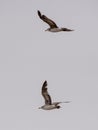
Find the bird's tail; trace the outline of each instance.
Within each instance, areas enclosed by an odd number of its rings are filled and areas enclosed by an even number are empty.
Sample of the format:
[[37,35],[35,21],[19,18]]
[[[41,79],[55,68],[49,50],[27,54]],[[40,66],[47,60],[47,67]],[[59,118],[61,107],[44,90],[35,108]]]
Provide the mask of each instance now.
[[62,28],[62,31],[75,31],[67,28]]

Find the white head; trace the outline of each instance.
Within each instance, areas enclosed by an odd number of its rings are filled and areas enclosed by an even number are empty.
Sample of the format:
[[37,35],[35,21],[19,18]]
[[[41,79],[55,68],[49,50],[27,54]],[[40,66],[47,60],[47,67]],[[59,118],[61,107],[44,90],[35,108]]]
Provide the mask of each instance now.
[[43,106],[39,107],[37,108],[39,109],[43,109]]
[[38,109],[42,109],[42,107],[38,107]]
[[50,28],[49,28],[44,31],[50,31]]

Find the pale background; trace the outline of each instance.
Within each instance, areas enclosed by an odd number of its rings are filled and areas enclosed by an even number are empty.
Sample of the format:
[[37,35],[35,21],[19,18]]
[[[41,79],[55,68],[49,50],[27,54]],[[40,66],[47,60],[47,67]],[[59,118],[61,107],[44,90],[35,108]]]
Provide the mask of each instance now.
[[[0,130],[98,130],[98,1],[96,0],[0,0]],[[37,109],[45,103],[40,93],[42,84],[44,80],[48,80],[48,89],[54,101],[64,101],[69,100],[73,101],[69,104],[62,104],[62,108],[58,110],[46,111]],[[47,16],[55,21],[61,27],[67,27],[76,31],[72,32],[63,32],[55,33],[45,32],[44,30],[48,28],[48,25],[40,20],[37,14],[37,10],[39,10]]]

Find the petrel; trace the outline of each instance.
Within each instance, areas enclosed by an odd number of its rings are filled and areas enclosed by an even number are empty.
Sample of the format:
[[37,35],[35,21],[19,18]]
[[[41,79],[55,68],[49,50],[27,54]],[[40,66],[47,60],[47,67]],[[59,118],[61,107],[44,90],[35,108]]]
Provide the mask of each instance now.
[[39,10],[38,11],[38,15],[40,18],[41,19],[45,22],[51,27],[44,31],[56,32],[65,31],[73,31],[73,30],[66,28],[59,28],[54,21],[50,19],[44,15],[43,16]]
[[46,110],[59,109],[60,108],[59,104],[62,103],[69,103],[71,101],[59,102],[53,102],[53,104],[50,96],[47,90],[47,81],[43,81],[45,82],[43,83],[41,92],[43,97],[44,97],[45,103],[46,104],[38,108],[41,109]]

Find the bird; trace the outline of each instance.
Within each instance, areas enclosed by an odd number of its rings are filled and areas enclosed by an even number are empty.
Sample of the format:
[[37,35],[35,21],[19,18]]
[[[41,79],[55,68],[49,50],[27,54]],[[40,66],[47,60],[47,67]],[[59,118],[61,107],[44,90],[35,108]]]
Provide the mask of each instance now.
[[42,88],[41,93],[44,98],[45,102],[45,105],[44,105],[40,107],[38,108],[40,109],[47,110],[58,109],[62,107],[58,104],[63,103],[68,103],[71,101],[59,102],[52,102],[51,96],[49,94],[47,90],[48,90],[47,87],[47,81],[45,80],[42,86]]
[[40,14],[42,13],[38,10],[37,12],[40,19],[47,23],[47,24],[51,27],[44,31],[56,32],[65,31],[69,31],[67,32],[71,31],[75,31],[70,29],[66,28],[61,27],[63,28],[59,28],[55,22],[47,17],[47,16]]

